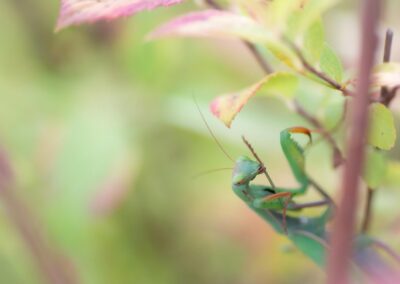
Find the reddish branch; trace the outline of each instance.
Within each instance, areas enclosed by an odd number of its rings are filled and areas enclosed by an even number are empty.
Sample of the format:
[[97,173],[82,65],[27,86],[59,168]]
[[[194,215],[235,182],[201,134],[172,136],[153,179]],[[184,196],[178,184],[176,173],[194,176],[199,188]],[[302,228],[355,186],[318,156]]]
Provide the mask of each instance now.
[[14,178],[10,164],[5,152],[0,149],[0,198],[10,221],[16,228],[21,238],[25,243],[31,254],[39,270],[41,271],[46,283],[53,284],[73,284],[77,283],[75,276],[67,260],[53,251],[48,245],[42,235],[31,213],[25,205],[20,200],[15,191]]
[[358,202],[358,195],[359,179],[363,164],[365,140],[367,134],[370,74],[372,69],[377,42],[376,27],[377,29],[380,8],[381,4],[381,0],[364,0],[362,3],[362,27],[361,32],[362,36],[361,47],[358,70],[359,79],[350,112],[349,113],[350,117],[349,134],[347,142],[348,159],[345,166],[341,189],[340,193],[341,195],[336,217],[333,224],[332,235],[332,249],[329,253],[328,258],[328,284],[349,283],[348,276],[349,261],[352,255],[352,241],[355,230],[355,218]]
[[318,70],[309,63],[306,59],[301,51],[294,43],[289,40],[285,38],[284,37],[285,42],[291,47],[296,54],[300,60],[304,68],[308,71],[316,76],[329,85],[333,88],[342,92],[345,96],[350,95],[350,92],[342,85],[330,77],[326,74]]

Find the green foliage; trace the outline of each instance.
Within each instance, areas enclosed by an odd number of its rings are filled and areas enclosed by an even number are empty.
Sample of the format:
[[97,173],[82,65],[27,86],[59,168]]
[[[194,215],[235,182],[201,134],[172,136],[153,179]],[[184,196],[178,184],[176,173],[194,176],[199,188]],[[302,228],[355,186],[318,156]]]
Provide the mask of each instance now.
[[334,52],[329,46],[325,44],[322,50],[320,60],[320,67],[322,71],[339,83],[341,83],[343,79],[343,68],[340,60]]
[[297,77],[291,73],[283,72],[277,72],[267,76],[263,79],[255,84],[237,93],[229,94],[220,96],[214,99],[210,106],[211,111],[215,115],[228,127],[230,127],[233,120],[238,113],[248,101],[252,97],[259,93],[269,96],[275,96],[284,100],[290,100],[293,96],[297,86]]
[[368,140],[369,144],[383,150],[390,150],[394,146],[396,139],[396,132],[393,115],[391,111],[386,107],[382,104],[378,103],[371,104],[370,115],[370,121],[369,136]]
[[384,152],[373,148],[369,148],[367,149],[365,165],[363,173],[363,177],[369,188],[373,189],[378,188],[382,185],[385,179],[387,171],[387,161]]
[[304,38],[304,52],[307,58],[311,63],[315,64],[319,62],[322,53],[325,47],[325,39],[323,25],[322,21],[323,20],[319,19],[313,23],[305,33]]

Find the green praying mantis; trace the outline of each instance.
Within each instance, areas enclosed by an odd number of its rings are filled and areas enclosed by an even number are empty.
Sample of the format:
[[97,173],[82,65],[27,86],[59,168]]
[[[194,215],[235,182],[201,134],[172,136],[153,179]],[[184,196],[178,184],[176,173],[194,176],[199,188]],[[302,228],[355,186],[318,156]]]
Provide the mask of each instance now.
[[[273,226],[279,232],[288,233],[286,221],[286,216],[287,210],[299,210],[305,208],[325,205],[330,203],[329,199],[318,202],[303,204],[296,204],[291,200],[296,196],[305,194],[310,184],[310,180],[305,172],[305,166],[304,149],[293,139],[292,135],[298,133],[307,135],[311,143],[312,140],[311,131],[304,127],[291,127],[280,132],[280,141],[281,147],[295,178],[299,184],[298,188],[291,189],[275,187],[263,163],[259,158],[248,141],[242,136],[243,140],[253,154],[257,161],[255,161],[245,156],[239,157],[236,161],[232,177],[232,188],[235,194],[241,199],[254,211]],[[271,186],[254,185],[249,183],[257,176],[262,173],[266,174]],[[280,230],[276,225],[271,216],[271,212],[275,213],[282,210],[282,225]]]
[[[258,156],[249,142],[242,136],[244,142],[250,150],[256,160],[253,160],[245,156],[240,156],[235,162],[232,177],[232,189],[237,196],[251,209],[263,219],[272,226],[277,233],[287,235],[290,240],[304,253],[319,265],[323,265],[325,258],[325,251],[328,246],[326,239],[326,225],[332,215],[334,205],[332,201],[307,175],[305,171],[305,164],[304,149],[293,139],[292,135],[297,134],[302,134],[308,136],[310,143],[312,140],[311,131],[304,127],[293,127],[281,131],[280,138],[281,147],[293,174],[299,185],[297,188],[291,189],[276,187],[268,173],[264,164]],[[305,194],[311,183],[321,194],[325,200],[304,204],[298,204],[293,201],[294,197]],[[319,216],[315,217],[293,216],[287,216],[287,211],[296,211],[309,207],[322,206],[327,204],[327,209]],[[219,147],[230,160],[234,161],[221,145],[209,126],[202,113],[199,107],[196,103],[199,112],[209,132]],[[252,182],[259,174],[265,174],[271,186],[252,184]]]

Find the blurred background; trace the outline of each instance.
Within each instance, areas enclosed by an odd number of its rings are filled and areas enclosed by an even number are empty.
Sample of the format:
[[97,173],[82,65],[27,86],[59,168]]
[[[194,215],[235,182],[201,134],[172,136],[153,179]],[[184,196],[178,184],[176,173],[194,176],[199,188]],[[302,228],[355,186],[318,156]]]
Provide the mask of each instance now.
[[[32,255],[36,248],[45,255],[51,255],[80,283],[322,283],[324,273],[290,245],[286,238],[276,234],[232,194],[230,187],[231,169],[201,176],[204,171],[234,166],[217,147],[195,107],[195,97],[212,129],[228,152],[235,157],[249,152],[240,140],[241,133],[246,135],[265,162],[276,184],[289,186],[295,183],[279,146],[279,132],[286,127],[301,124],[303,120],[295,115],[281,102],[272,98],[257,98],[247,106],[229,130],[208,113],[208,104],[216,95],[241,89],[263,77],[262,70],[241,43],[232,41],[185,39],[146,40],[146,35],[160,24],[173,17],[198,8],[190,1],[170,8],[141,13],[131,18],[110,23],[70,28],[54,35],[53,30],[59,7],[58,1],[36,0],[7,0],[0,3],[0,143],[14,170],[14,190],[18,200],[3,193],[0,208],[0,283],[46,283],[40,265],[42,255]],[[355,1],[347,1],[325,16],[329,41],[340,54],[345,66],[354,66],[357,54],[358,9]],[[373,231],[380,238],[399,249],[398,189],[388,187],[377,194]],[[334,195],[341,172],[331,170],[329,150],[324,143],[319,143],[307,152],[307,170]],[[394,60],[399,59],[400,20],[396,13],[400,8],[399,1],[387,1],[382,30],[390,25],[395,31]],[[21,223],[35,226],[35,234],[18,229]],[[393,157],[400,157],[400,148],[393,149]],[[38,244],[31,240],[40,237],[46,241]],[[316,196],[311,193],[306,199],[315,200]],[[394,109],[399,109],[398,101],[393,103]]]

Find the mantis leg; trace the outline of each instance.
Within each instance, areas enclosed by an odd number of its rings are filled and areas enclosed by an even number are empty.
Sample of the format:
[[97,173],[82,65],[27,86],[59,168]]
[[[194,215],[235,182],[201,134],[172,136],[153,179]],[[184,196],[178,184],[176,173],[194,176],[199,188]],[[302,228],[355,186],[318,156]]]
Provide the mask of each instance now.
[[310,182],[305,172],[305,166],[304,149],[300,147],[298,143],[292,138],[292,134],[298,133],[307,135],[310,141],[312,141],[310,130],[306,128],[302,127],[294,127],[282,131],[280,135],[280,142],[282,149],[291,169],[294,176],[301,186],[297,189],[293,190],[289,190],[293,195],[304,194],[307,189]]
[[321,206],[330,205],[330,201],[328,200],[298,204],[291,202],[293,196],[291,192],[278,192],[280,193],[269,194],[263,197],[258,197],[253,200],[252,204],[254,208],[272,210],[282,210],[282,228],[286,235],[287,233],[287,210],[300,210],[306,208],[317,207]]
[[299,204],[294,203],[290,204],[289,203],[288,209],[291,210],[300,210],[300,209],[316,207],[328,205],[330,204],[330,201],[328,200],[320,200],[322,201],[311,202]]
[[282,209],[283,217],[282,223],[282,227],[286,235],[287,234],[288,234],[287,230],[286,219],[286,214],[288,205],[291,200],[292,194],[289,192],[278,192],[280,193],[271,194],[265,197],[259,198],[254,199],[253,204],[254,207],[256,208],[273,209],[277,210]]

